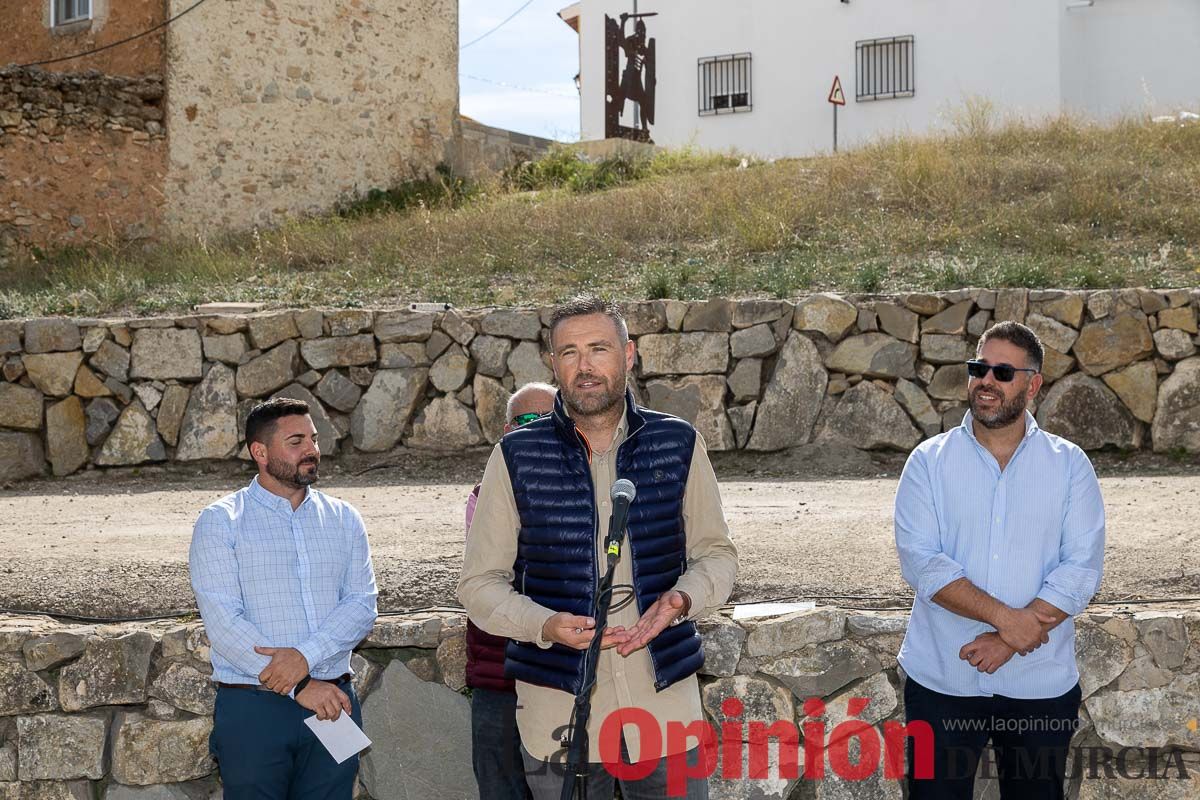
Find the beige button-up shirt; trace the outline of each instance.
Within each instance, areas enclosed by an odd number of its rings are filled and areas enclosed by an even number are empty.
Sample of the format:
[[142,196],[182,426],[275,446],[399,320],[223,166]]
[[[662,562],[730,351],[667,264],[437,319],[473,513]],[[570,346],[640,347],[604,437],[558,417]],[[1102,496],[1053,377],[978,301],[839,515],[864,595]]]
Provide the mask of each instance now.
[[[502,449],[496,446],[486,467],[476,511],[467,543],[458,593],[470,617],[483,631],[526,642],[538,642],[544,622],[556,612],[516,592],[512,587],[520,521]],[[691,597],[690,619],[702,618],[727,602],[737,573],[737,554],[725,521],[718,485],[701,436],[697,435],[684,497],[687,569],[673,587]],[[673,721],[687,724],[704,718],[695,674],[659,692],[655,692],[653,664],[645,647],[623,658],[612,648],[601,651],[589,725],[590,762],[599,762],[599,731],[605,720],[615,714],[625,719],[622,709],[641,708],[658,720],[661,738],[666,750],[666,724]],[[519,681],[517,722],[524,748],[537,759],[547,760],[563,748],[574,699],[571,693]],[[590,465],[600,523],[596,541],[598,563],[604,565],[603,545],[611,509],[609,490],[616,478],[615,455],[628,430],[624,416],[606,453],[592,453]],[[673,753],[642,753],[636,725],[622,728],[631,760],[638,761]],[[609,627],[632,627],[640,617],[635,601],[609,615]],[[614,574],[614,585],[633,585],[630,553],[625,547]],[[614,607],[623,594],[614,593]]]

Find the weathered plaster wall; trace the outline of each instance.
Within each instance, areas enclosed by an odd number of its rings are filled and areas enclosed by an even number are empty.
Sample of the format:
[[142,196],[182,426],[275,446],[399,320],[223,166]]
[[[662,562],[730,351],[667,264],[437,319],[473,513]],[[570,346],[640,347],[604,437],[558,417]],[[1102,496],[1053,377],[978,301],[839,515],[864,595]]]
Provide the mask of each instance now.
[[[454,136],[457,101],[457,4],[451,0],[417,0],[403,4],[366,0],[331,3],[324,0],[256,0],[240,3],[214,2],[176,22],[170,29],[167,54],[168,120],[171,147],[167,187],[166,223],[177,232],[197,232],[277,223],[286,216],[326,210],[339,198],[426,174],[445,158]],[[187,6],[191,0],[170,0],[171,14]]]
[[[93,0],[94,15],[92,20],[50,28],[50,0],[4,0],[2,5],[3,23],[0,27],[0,66],[53,59],[105,46],[152,28],[166,19],[166,0]],[[72,71],[95,70],[113,75],[136,76],[162,73],[163,35],[154,34],[92,56],[47,66],[51,71]]]

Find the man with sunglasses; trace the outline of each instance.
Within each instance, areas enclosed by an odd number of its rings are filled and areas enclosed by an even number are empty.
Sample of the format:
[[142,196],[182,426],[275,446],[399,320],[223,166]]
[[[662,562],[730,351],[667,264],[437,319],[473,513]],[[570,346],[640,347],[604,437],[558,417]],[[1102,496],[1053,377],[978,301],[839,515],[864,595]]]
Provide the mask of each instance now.
[[902,574],[916,593],[911,619],[898,659],[907,676],[904,692],[907,722],[930,725],[933,735],[932,766],[910,739],[909,794],[910,799],[971,798],[978,761],[990,738],[996,757],[1001,796],[1035,800],[1063,797],[1066,758],[1081,702],[1072,617],[1083,612],[1100,584],[1106,521],[1099,486],[1089,459],[1077,445],[1041,430],[1027,407],[1042,387],[1043,347],[1033,331],[1017,322],[993,325],[980,339],[975,360],[967,362],[969,409],[961,426],[921,443],[907,461],[895,500],[895,533]]
[[[526,781],[516,720],[517,698],[514,681],[504,675],[505,649],[509,639],[485,633],[468,618],[466,638],[467,648],[466,683],[471,688],[472,740],[472,764],[481,796],[501,800],[525,800],[531,797]],[[536,420],[553,410],[556,389],[546,383],[529,383],[517,390],[508,401],[505,434]],[[468,496],[465,521],[468,534],[472,524],[481,486],[477,484]]]

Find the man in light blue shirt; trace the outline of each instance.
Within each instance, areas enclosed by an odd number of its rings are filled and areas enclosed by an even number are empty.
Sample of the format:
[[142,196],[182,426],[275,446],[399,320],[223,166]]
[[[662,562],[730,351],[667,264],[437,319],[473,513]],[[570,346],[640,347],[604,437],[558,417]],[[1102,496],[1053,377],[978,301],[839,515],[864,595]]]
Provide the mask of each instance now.
[[189,558],[192,584],[211,645],[213,680],[218,686],[210,748],[217,760],[226,800],[350,800],[359,759],[357,755],[338,765],[303,721],[310,716],[332,721],[345,711],[361,727],[361,711],[351,683],[350,651],[369,633],[375,620],[377,591],[362,517],[351,505],[308,487],[318,479],[320,456],[316,430],[304,402],[280,397],[254,407],[246,422],[246,442],[259,471],[249,486],[206,507],[196,522]]
[[1034,332],[1022,324],[1004,321],[988,330],[979,342],[976,359],[968,363],[969,411],[961,426],[921,443],[908,459],[895,500],[895,533],[902,574],[916,593],[911,619],[898,659],[907,676],[905,695],[907,721],[926,721],[933,731],[932,771],[910,752],[909,799],[971,798],[978,759],[990,738],[996,753],[1001,796],[1033,800],[1062,797],[1067,749],[1076,726],[1080,699],[1073,618],[1084,611],[1101,581],[1105,520],[1099,486],[1090,461],[1077,445],[1041,430],[1026,407],[1042,387],[1043,348]]

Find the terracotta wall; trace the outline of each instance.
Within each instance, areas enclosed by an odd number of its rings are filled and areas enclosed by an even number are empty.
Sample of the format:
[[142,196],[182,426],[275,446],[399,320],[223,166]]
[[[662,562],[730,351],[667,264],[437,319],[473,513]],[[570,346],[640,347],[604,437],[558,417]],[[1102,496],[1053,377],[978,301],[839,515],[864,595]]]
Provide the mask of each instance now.
[[[91,21],[50,29],[50,0],[2,0],[3,23],[0,27],[0,66],[26,63],[65,56],[107,45],[152,28],[166,19],[166,0],[93,0],[94,13]],[[65,72],[95,70],[113,75],[134,76],[161,74],[163,67],[163,34],[157,33],[96,55],[47,66],[49,70]]]
[[35,70],[0,70],[0,248],[20,242],[42,246],[83,244],[87,242],[138,239],[158,229],[163,201],[162,188],[167,159],[167,144],[162,122],[163,85],[159,78],[117,78],[92,74],[72,75]]

